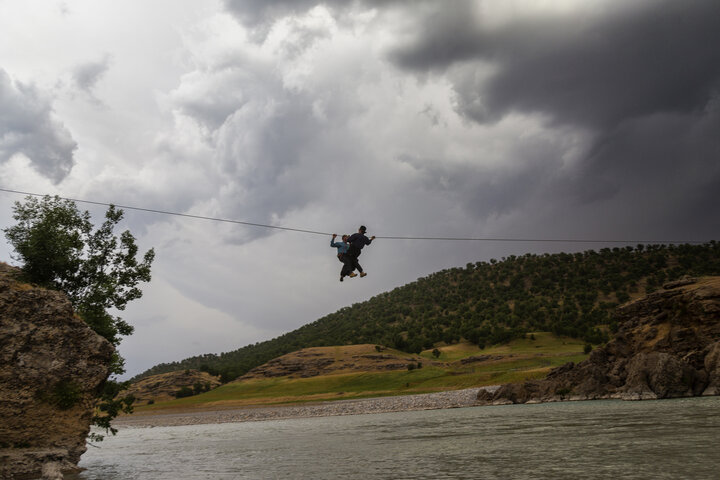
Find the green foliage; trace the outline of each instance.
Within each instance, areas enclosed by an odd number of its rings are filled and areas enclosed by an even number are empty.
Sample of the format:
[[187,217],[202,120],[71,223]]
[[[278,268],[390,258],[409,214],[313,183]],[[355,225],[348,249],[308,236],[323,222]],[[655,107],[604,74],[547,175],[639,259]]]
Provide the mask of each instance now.
[[175,398],[181,398],[188,397],[194,395],[193,389],[187,386],[184,386],[174,393]]
[[592,346],[590,343],[586,343],[583,348],[583,352],[586,354],[589,354],[592,350]]
[[570,253],[515,256],[440,271],[406,285],[330,314],[283,336],[218,355],[208,354],[154,367],[135,378],[205,365],[219,372],[224,383],[233,380],[253,368],[281,355],[307,347],[368,343],[393,347],[409,352],[416,352],[419,346],[426,350],[441,342],[449,344],[465,339],[483,348],[510,341],[530,332],[544,331],[580,339],[593,345],[608,341],[608,331],[618,329],[612,313],[619,302],[661,287],[663,283],[689,275],[720,275],[720,244],[714,241],[703,245],[652,245]]
[[208,373],[213,376],[219,376],[220,372],[217,368],[209,366],[208,364],[204,363],[199,366],[198,370]]
[[128,302],[141,297],[142,293],[137,284],[150,281],[150,267],[155,255],[152,249],[144,254],[142,261],[137,260],[138,250],[133,235],[128,231],[122,232],[119,237],[114,235],[113,230],[123,217],[123,211],[110,206],[105,215],[105,221],[95,230],[87,211],[81,213],[73,201],[45,195],[41,200],[34,197],[26,197],[25,203],[15,202],[13,216],[17,224],[4,230],[6,237],[15,250],[17,257],[28,280],[39,285],[61,290],[67,294],[77,313],[98,333],[115,345],[119,344],[121,336],[132,334],[133,328],[120,318],[106,312],[110,309],[124,310]]
[[[119,382],[109,379],[104,382],[98,394],[98,403],[96,411],[92,419],[93,424],[105,430],[105,432],[114,435],[118,432],[111,425],[111,421],[120,413],[132,413],[135,397],[131,395],[120,397],[119,393],[127,388],[130,382]],[[102,441],[104,437],[100,434],[92,433],[89,436],[91,441]]]
[[561,388],[556,391],[556,394],[562,397],[563,397],[569,394],[572,391],[568,388]]
[[79,385],[71,380],[60,380],[47,392],[41,396],[42,400],[62,410],[67,410],[75,406],[80,400],[82,396],[82,392]]
[[438,359],[441,354],[440,350],[436,348],[434,348],[432,352],[433,357]]
[[196,382],[193,386],[192,391],[194,396],[211,390],[211,384],[207,382],[204,383],[200,382]]

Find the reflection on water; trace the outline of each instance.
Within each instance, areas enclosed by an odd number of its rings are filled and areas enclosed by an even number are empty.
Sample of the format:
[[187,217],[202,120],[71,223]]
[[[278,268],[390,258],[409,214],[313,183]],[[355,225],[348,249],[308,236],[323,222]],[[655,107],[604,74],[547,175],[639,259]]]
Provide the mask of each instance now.
[[339,479],[610,479],[720,479],[720,396],[643,402],[598,401],[472,408],[194,426],[122,429],[116,437],[107,437],[99,449],[90,447],[79,465],[87,470],[71,478],[75,480],[250,479]]

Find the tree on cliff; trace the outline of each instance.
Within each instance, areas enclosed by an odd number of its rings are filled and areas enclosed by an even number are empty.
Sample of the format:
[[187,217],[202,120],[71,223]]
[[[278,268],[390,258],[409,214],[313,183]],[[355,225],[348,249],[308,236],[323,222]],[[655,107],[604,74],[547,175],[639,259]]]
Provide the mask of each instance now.
[[[109,310],[123,311],[129,302],[142,296],[138,283],[151,281],[150,270],[155,251],[151,249],[138,260],[138,248],[133,235],[127,230],[117,236],[112,232],[123,217],[123,211],[111,205],[105,214],[105,221],[95,230],[88,211],[80,212],[74,201],[47,196],[41,199],[26,196],[25,203],[15,202],[13,216],[17,224],[4,230],[6,237],[14,248],[28,281],[65,292],[77,313],[93,330],[117,347],[122,337],[132,333],[134,328],[119,317],[110,314]],[[124,385],[109,379],[100,395],[99,409],[102,413],[94,418],[94,423],[111,431],[110,422],[121,410],[129,411],[132,402],[114,398]],[[111,368],[114,374],[124,373],[124,360],[117,354]]]
[[45,195],[42,200],[27,196],[25,203],[16,202],[14,208],[14,219],[19,223],[4,230],[6,237],[13,246],[28,280],[36,284],[61,290],[67,294],[79,315],[98,333],[117,347],[121,335],[130,335],[134,329],[119,317],[110,315],[108,309],[124,310],[128,302],[143,296],[137,284],[151,280],[150,269],[154,256],[153,248],[146,252],[140,262],[137,258],[138,251],[133,234],[128,231],[122,232],[119,237],[113,234],[114,228],[123,217],[123,211],[111,206],[107,210],[103,224],[94,231],[88,211],[81,213],[73,201]]

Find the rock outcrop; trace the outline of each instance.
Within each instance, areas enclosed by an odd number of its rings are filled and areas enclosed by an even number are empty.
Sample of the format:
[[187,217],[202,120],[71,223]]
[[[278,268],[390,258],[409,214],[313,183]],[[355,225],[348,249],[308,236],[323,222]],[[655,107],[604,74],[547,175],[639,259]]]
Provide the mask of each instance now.
[[614,398],[633,400],[668,398],[720,394],[720,276],[697,279],[689,279],[664,285],[664,289],[619,307],[614,315],[620,327],[613,340],[592,352],[588,359],[577,364],[569,363],[552,370],[545,379],[505,385],[493,392],[479,391],[478,404],[538,403],[551,401]]
[[86,450],[86,438],[89,432],[96,393],[110,373],[110,364],[114,349],[110,343],[90,329],[74,312],[66,296],[60,292],[35,287],[18,281],[19,270],[0,262],[0,479],[38,478],[62,478],[61,471],[75,470],[81,454]]
[[409,364],[415,364],[419,363],[433,364],[420,356],[404,354],[371,344],[324,347],[315,347],[307,348],[281,356],[251,370],[237,380],[257,378],[286,377],[291,378],[306,378],[324,375],[374,371],[406,370]]
[[142,405],[155,402],[171,400],[176,398],[176,394],[180,389],[185,388],[195,389],[200,386],[202,391],[207,391],[215,388],[221,385],[219,377],[210,375],[209,373],[191,369],[183,371],[178,371],[155,375],[144,378],[134,383],[126,390],[119,395],[123,397],[131,394],[135,399],[135,405]]

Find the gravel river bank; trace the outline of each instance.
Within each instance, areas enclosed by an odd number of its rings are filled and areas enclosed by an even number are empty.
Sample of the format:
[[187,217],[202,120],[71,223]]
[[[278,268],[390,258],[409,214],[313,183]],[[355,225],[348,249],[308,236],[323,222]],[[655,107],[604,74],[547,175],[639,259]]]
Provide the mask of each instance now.
[[122,416],[114,420],[113,425],[120,427],[145,427],[214,424],[310,417],[350,415],[467,407],[475,405],[478,391],[482,389],[493,391],[499,386],[486,386],[474,388],[425,394],[346,400],[306,404],[264,407],[247,407],[227,409],[191,411],[169,413],[141,414]]

